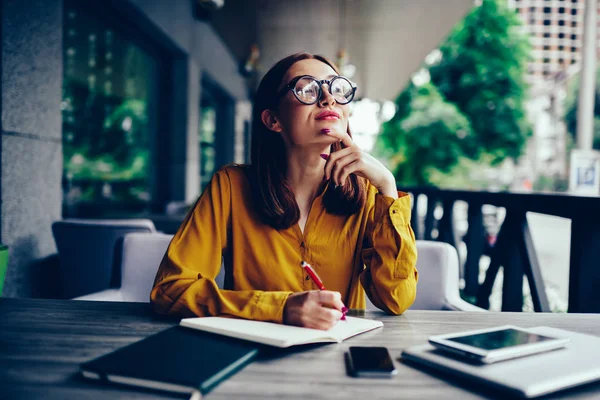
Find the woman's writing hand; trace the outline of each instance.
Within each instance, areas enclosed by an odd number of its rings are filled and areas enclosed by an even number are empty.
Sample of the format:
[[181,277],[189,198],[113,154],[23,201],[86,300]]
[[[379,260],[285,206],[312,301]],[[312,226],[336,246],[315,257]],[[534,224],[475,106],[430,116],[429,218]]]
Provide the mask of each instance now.
[[327,330],[334,326],[342,317],[344,305],[341,300],[341,296],[339,292],[325,291],[308,291],[291,294],[288,298],[285,305],[283,315],[283,323],[289,325],[294,325],[309,328]]
[[375,186],[381,194],[395,198],[397,198],[396,182],[394,176],[386,167],[373,157],[360,149],[347,133],[331,132],[326,134],[335,137],[341,141],[345,146],[345,148],[332,153],[327,157],[323,156],[326,160],[325,171],[325,179],[332,179],[333,183],[337,185],[344,185],[349,175],[354,174],[361,176],[369,180],[373,186]]

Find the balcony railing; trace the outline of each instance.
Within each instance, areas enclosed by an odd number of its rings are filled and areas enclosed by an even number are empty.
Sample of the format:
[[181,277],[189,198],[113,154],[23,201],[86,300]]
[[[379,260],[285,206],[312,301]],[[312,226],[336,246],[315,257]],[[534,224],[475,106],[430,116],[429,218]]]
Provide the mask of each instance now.
[[[421,195],[427,196],[427,209],[422,229],[419,222],[417,207],[413,206],[412,225],[417,238],[432,240],[435,222],[434,209],[441,204],[444,214],[437,223],[438,234],[436,239],[456,246],[455,231],[453,227],[453,204],[460,199],[468,203],[468,221],[469,227],[464,239],[467,249],[464,273],[464,295],[476,298],[476,304],[489,309],[489,298],[499,268],[503,266],[502,311],[523,311],[523,284],[525,275],[530,287],[534,310],[544,312],[550,311],[541,270],[545,267],[540,264],[534,248],[531,233],[526,216],[527,212],[547,214],[571,219],[571,233],[568,312],[600,313],[600,297],[597,293],[600,282],[600,198],[570,195],[562,193],[515,193],[460,190],[443,190],[435,188],[415,187],[401,189],[413,194],[415,199]],[[479,284],[479,262],[485,247],[485,237],[482,208],[486,204],[506,208],[506,216],[498,234],[496,242],[491,251],[491,261],[483,283]]]

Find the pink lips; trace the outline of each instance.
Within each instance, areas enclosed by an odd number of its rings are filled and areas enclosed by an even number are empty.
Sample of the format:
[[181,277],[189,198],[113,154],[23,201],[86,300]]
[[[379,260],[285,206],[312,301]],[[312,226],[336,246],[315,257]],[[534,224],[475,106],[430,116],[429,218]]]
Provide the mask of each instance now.
[[324,111],[320,113],[316,116],[317,121],[318,120],[334,120],[339,119],[339,114],[333,111]]

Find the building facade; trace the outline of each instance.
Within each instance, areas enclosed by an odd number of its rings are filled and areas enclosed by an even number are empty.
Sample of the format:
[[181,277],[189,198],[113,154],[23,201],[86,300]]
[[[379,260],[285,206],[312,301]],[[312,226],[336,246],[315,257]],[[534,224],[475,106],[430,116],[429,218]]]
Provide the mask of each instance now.
[[9,246],[9,262],[3,297],[57,297],[59,288],[55,245],[51,229],[52,223],[64,217],[119,217],[163,213],[171,203],[192,204],[201,192],[203,177],[210,176],[219,165],[235,161],[244,163],[249,113],[249,94],[246,79],[240,74],[237,60],[211,25],[199,16],[196,2],[184,0],[111,0],[98,3],[69,0],[42,0],[31,2],[0,1],[2,26],[1,61],[2,82],[1,213],[1,242]]
[[528,66],[528,82],[534,85],[539,85],[548,80],[555,79],[574,70],[581,59],[581,53],[583,38],[584,0],[508,0],[510,5],[514,8],[521,18],[523,25],[523,31],[530,36],[530,40],[532,47],[532,60]]

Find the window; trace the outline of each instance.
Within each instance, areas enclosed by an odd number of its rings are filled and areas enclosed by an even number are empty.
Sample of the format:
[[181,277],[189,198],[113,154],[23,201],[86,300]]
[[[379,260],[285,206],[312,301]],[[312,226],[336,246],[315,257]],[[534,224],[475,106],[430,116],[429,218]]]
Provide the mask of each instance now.
[[201,188],[206,187],[215,171],[216,152],[215,145],[215,136],[217,121],[217,105],[213,98],[207,93],[203,93],[200,111],[199,137],[200,155],[200,174]]
[[564,46],[563,45],[559,45],[558,48],[559,51],[563,51],[564,50]]
[[558,10],[559,14],[563,14],[565,13],[565,9],[564,7],[560,7]]
[[571,52],[577,52],[577,48],[575,47],[571,47]]
[[546,45],[544,45],[543,48],[543,50],[547,51],[550,50],[550,46]]
[[577,15],[577,9],[572,9],[571,11],[571,15],[573,15],[573,16]]
[[550,38],[550,33],[544,33],[543,36],[545,38]]
[[543,10],[543,12],[548,14],[551,13],[551,8],[549,7],[544,7]]
[[549,26],[551,24],[550,20],[544,20],[543,24],[546,26]]
[[61,107],[63,118],[63,216],[92,216],[125,215],[146,210],[150,202],[150,145],[156,123],[154,119],[158,113],[155,107],[157,103],[160,61],[157,51],[130,31],[121,30],[124,25],[111,13],[109,17],[87,3],[74,0],[65,0],[63,11],[63,61],[64,69],[63,92]]
[[558,23],[559,26],[563,26],[565,25],[565,21],[563,20],[559,20]]
[[572,34],[571,36],[571,40],[576,40],[577,39],[577,35],[576,34]]
[[564,33],[559,33],[558,36],[559,39],[564,39],[565,35]]
[[234,141],[235,101],[220,85],[205,73],[202,78],[200,109],[199,143],[200,149],[200,177],[201,189],[205,188],[215,171],[223,165],[233,162]]

